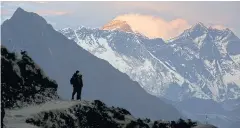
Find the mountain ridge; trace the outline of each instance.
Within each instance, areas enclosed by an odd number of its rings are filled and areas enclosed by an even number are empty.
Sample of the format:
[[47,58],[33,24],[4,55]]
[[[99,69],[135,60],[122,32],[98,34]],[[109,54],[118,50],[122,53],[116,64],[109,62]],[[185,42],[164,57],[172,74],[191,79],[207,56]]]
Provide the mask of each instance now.
[[[211,34],[211,33],[219,35],[217,34],[219,34],[226,37],[229,35],[238,38],[229,28],[221,29],[213,28],[212,26],[206,27],[203,23],[199,22],[200,23],[197,23],[188,29],[184,30],[184,32],[177,36],[173,38],[168,40],[167,42],[172,42],[172,40],[176,40],[180,38],[189,38],[194,40],[197,37],[201,36],[205,34]],[[193,35],[195,34],[200,34],[198,35]]]
[[[216,91],[210,85],[203,91],[200,90],[204,88],[205,85],[198,86],[199,83],[214,84],[215,87],[217,82],[224,83],[223,86],[227,86],[226,83],[233,83],[234,91],[234,95],[229,95],[230,99],[239,97],[238,91],[240,86],[240,82],[238,82],[239,75],[237,75],[240,67],[238,58],[240,54],[236,48],[240,43],[239,39],[228,29],[220,30],[225,38],[221,39],[220,41],[210,40],[211,36],[203,37],[199,44],[195,40],[189,39],[176,39],[166,43],[160,39],[149,39],[129,33],[114,31],[106,31],[97,29],[91,30],[91,28],[85,29],[80,28],[75,30],[71,29],[67,31],[63,30],[58,31],[60,32],[70,39],[75,40],[76,43],[96,56],[110,62],[114,67],[130,76],[132,80],[138,81],[143,88],[149,92],[149,87],[146,86],[153,83],[156,84],[150,87],[156,90],[167,90],[161,87],[169,84],[169,82],[174,81],[178,84],[184,84],[190,88],[198,92],[190,95],[195,95],[194,97],[209,99],[213,99],[216,101],[221,101],[225,100],[224,96],[220,96],[218,91],[224,91],[220,85],[215,89],[220,89]],[[156,72],[155,75],[150,76],[150,78],[159,79],[160,84],[165,79],[165,85],[157,86],[157,81],[151,83],[151,81],[144,83],[145,80],[141,80],[146,72],[150,75],[150,71],[146,71],[142,68],[144,64],[150,64],[150,68],[151,72]],[[210,28],[205,27],[202,23],[198,23],[192,28],[207,30]],[[166,70],[165,73],[169,72],[170,81],[165,78],[158,70]],[[150,89],[150,93],[157,96],[162,95],[164,92],[155,93],[153,89]],[[185,67],[190,64],[198,65],[200,67]],[[115,60],[111,59],[106,55],[111,55],[118,59]],[[221,72],[222,76],[218,78],[216,72]],[[185,68],[189,74],[184,74],[184,70],[180,68]],[[212,53],[209,53],[209,48],[213,48],[213,50]],[[215,38],[218,39],[219,32],[217,33]],[[180,60],[181,64],[177,63],[176,60]],[[235,75],[227,75],[230,73],[235,73]],[[139,69],[133,69],[140,65]],[[214,79],[218,79],[218,81],[214,83]],[[198,35],[206,34],[199,32]],[[133,72],[133,70],[140,70],[137,72]],[[200,78],[202,77],[206,77],[202,80]],[[121,41],[121,45],[117,43]],[[156,74],[159,78],[155,78]],[[226,75],[225,71],[229,72]],[[179,69],[175,70],[177,66]],[[171,57],[173,53],[174,57]],[[176,78],[179,80],[174,80]]]

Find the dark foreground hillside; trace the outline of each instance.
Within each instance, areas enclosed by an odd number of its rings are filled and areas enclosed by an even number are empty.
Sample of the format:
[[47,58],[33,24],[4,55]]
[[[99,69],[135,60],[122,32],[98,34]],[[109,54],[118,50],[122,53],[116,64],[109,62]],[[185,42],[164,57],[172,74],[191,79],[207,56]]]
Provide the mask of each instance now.
[[189,128],[194,127],[196,123],[189,120],[185,122],[184,120],[172,121],[152,121],[148,119],[138,119],[132,116],[129,111],[122,108],[108,107],[102,102],[98,100],[94,100],[93,102],[87,101],[75,101],[69,102],[69,107],[65,108],[41,112],[34,115],[26,119],[26,122],[40,127],[49,128],[81,128],[136,128]]
[[58,85],[55,81],[50,79],[46,76],[45,76],[43,72],[23,50],[19,56],[14,53],[9,52],[4,46],[1,46],[1,120],[2,118],[1,123],[3,123],[3,119],[5,115],[5,109],[16,108],[22,107],[34,104],[40,104],[49,101],[59,99],[59,97],[57,94],[57,89]]
[[55,81],[50,79],[46,76],[45,76],[43,72],[33,61],[27,54],[26,52],[21,52],[21,55],[17,55],[14,53],[10,53],[5,47],[1,46],[1,96],[1,101],[2,105],[6,108],[20,107],[25,105],[34,103],[38,104],[43,103],[49,100],[58,99],[57,90],[58,85]]

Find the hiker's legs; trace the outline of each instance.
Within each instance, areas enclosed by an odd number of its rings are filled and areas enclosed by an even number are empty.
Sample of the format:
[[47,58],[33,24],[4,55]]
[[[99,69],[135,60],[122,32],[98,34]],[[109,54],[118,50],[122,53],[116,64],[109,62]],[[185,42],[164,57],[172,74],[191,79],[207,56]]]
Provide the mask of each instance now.
[[74,96],[76,93],[77,92],[75,87],[73,87],[72,98],[73,101],[74,97]]
[[[3,117],[5,117],[5,112],[4,108],[0,108],[2,109],[1,112],[1,128],[5,127],[4,126],[3,121]],[[2,105],[1,107],[3,107]]]
[[77,100],[81,100],[81,95],[82,87],[79,87],[77,91]]

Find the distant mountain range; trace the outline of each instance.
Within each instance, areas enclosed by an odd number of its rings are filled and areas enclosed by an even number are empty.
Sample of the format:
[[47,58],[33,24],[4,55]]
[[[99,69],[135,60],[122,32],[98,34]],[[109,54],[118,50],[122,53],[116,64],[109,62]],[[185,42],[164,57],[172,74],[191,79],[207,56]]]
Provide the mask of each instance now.
[[115,20],[99,29],[95,29],[83,27],[80,27],[76,29],[65,28],[59,31],[69,39],[74,40],[77,44],[97,57],[106,60],[114,67],[120,71],[127,74],[131,79],[138,82],[145,90],[151,94],[159,97],[161,96],[174,101],[180,101],[194,97],[202,99],[212,99],[215,101],[219,102],[231,99],[238,99],[240,96],[240,39],[229,29],[220,30],[209,27],[210,28],[205,27],[202,23],[198,23],[189,29],[186,30],[177,37],[165,42],[160,38],[150,39],[147,37],[138,33],[133,32],[130,25],[123,21],[115,21]]
[[229,29],[218,30],[211,27],[207,27],[202,23],[198,23],[194,25],[175,38],[165,41],[160,38],[156,38],[152,39],[141,33],[136,31],[125,21],[117,20],[113,20],[99,29],[95,28],[80,27],[76,29],[69,28],[65,28],[58,31],[65,35],[68,39],[73,40],[80,46],[97,57],[107,61],[114,67],[120,71],[127,74],[133,81],[137,81],[147,92],[162,99],[167,99],[166,102],[174,104],[180,111],[190,118],[205,122],[207,121],[223,128],[227,127],[231,124],[239,120],[239,116],[232,114],[229,110],[235,109],[239,103],[240,95],[240,39]]

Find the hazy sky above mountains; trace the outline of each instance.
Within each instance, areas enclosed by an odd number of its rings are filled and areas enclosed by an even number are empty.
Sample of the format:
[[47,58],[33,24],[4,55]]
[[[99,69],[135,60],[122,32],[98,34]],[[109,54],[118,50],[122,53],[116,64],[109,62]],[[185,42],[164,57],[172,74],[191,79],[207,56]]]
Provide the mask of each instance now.
[[89,27],[101,27],[109,22],[116,17],[120,15],[129,14],[140,14],[140,18],[136,19],[136,23],[143,18],[146,19],[148,16],[148,20],[151,19],[151,22],[156,21],[158,27],[161,28],[160,34],[166,38],[176,36],[185,29],[199,22],[203,23],[207,26],[213,26],[217,28],[230,28],[240,38],[240,18],[238,12],[240,12],[240,2],[1,2],[1,18],[2,22],[6,19],[11,17],[11,16],[18,6],[27,11],[35,12],[39,14],[45,18],[55,28],[60,29],[66,27],[77,27],[82,25]]

